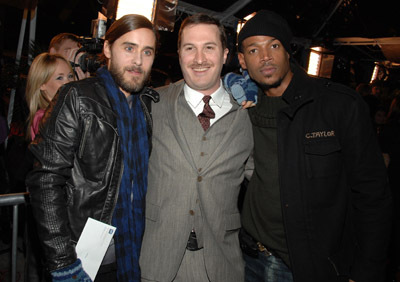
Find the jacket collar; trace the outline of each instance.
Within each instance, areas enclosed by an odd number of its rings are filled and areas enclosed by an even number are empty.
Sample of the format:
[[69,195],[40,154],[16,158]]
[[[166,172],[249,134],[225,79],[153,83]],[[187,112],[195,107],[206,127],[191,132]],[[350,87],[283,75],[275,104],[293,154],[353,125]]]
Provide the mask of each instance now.
[[314,94],[315,92],[311,90],[309,82],[310,77],[306,73],[303,69],[302,69],[295,63],[291,63],[291,68],[294,74],[292,79],[289,85],[283,94],[282,99],[290,106],[281,110],[286,113],[289,117],[293,117],[299,108],[308,103],[314,100]]
[[144,87],[144,88],[140,94],[140,95],[145,96],[149,98],[154,102],[156,103],[159,102],[160,98],[160,97],[159,93],[155,90],[151,88],[147,87]]

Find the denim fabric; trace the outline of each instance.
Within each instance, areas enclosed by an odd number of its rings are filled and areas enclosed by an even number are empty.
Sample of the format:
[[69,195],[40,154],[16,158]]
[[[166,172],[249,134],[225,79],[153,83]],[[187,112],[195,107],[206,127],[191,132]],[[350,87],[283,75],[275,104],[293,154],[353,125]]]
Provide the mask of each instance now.
[[293,277],[291,271],[285,263],[280,258],[273,256],[269,256],[265,254],[260,252],[257,258],[251,257],[245,254],[243,254],[244,259],[246,264],[245,267],[245,281],[248,282],[293,282]]

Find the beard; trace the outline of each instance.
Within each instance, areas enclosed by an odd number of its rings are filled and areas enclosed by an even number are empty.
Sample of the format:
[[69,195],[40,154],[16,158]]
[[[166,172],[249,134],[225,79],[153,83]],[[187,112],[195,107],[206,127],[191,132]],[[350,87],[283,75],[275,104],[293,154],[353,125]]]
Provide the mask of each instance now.
[[262,83],[258,83],[259,87],[263,90],[268,90],[274,88],[276,88],[280,86],[283,80],[282,76],[281,78],[280,78],[275,82],[271,84]]
[[[149,73],[145,72],[141,67],[134,66],[121,68],[115,64],[111,60],[109,71],[114,80],[117,85],[125,91],[129,93],[135,93],[139,92],[143,89],[144,85],[148,82],[150,77]],[[144,74],[142,77],[133,77],[130,79],[126,79],[123,74],[127,71],[133,71]]]

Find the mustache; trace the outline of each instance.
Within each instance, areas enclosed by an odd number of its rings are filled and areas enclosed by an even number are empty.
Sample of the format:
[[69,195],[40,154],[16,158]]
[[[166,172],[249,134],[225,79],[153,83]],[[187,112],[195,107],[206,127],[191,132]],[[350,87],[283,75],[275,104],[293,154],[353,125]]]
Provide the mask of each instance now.
[[197,68],[208,67],[212,67],[212,64],[208,63],[199,64],[195,63],[191,63],[193,64],[189,65],[190,68]]
[[269,62],[265,62],[260,66],[263,67],[276,67],[276,65]]
[[141,67],[133,66],[131,67],[126,67],[124,68],[126,72],[127,71],[132,71],[140,73],[143,73],[143,69]]

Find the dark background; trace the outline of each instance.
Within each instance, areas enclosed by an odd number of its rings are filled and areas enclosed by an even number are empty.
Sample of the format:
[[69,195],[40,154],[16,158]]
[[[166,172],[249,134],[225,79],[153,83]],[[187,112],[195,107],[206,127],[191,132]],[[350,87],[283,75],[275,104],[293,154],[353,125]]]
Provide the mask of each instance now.
[[[278,12],[288,21],[298,42],[302,40],[327,47],[335,53],[335,66],[332,78],[348,84],[350,65],[359,70],[352,80],[363,81],[368,80],[375,61],[380,60],[386,60],[378,46],[334,46],[332,43],[335,37],[358,37],[375,38],[400,36],[400,22],[395,5],[397,1],[387,0],[374,1],[354,0],[335,1],[331,0],[253,0],[233,15],[239,20],[249,14],[260,9],[268,9]],[[50,40],[53,36],[61,32],[70,32],[82,36],[91,36],[91,22],[108,2],[108,0],[67,0],[63,1],[47,0],[38,0],[38,9],[35,48],[37,53],[41,51],[46,51]],[[0,0],[0,48],[6,59],[15,57],[22,20],[24,0]],[[181,76],[176,53],[177,32],[181,22],[189,14],[177,10],[174,32],[160,31],[161,37],[161,46],[153,68],[169,75],[174,82]],[[227,8],[232,5],[235,1],[195,0],[188,0],[184,2],[224,15]],[[227,31],[229,40],[230,55],[224,71],[230,71],[238,67],[235,50],[236,31],[228,27]],[[293,48],[298,51],[297,56],[301,57],[308,46],[297,45]],[[329,17],[335,7],[340,2],[339,8]],[[27,38],[23,49],[27,49]],[[26,39],[29,30],[27,24]],[[316,33],[322,27],[321,32]]]

